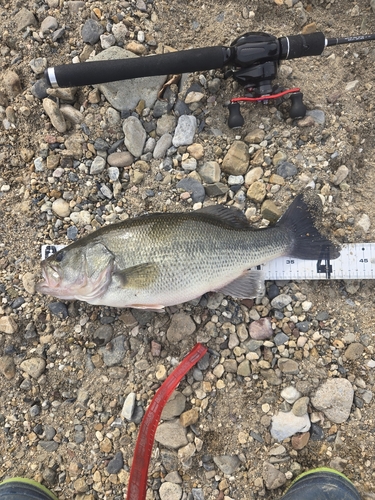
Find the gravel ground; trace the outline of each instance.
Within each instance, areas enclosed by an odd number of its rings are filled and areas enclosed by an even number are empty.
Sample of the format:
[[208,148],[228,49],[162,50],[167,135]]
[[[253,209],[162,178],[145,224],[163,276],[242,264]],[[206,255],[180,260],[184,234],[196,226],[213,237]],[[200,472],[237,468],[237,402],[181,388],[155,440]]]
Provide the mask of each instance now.
[[53,91],[44,87],[41,76],[47,66],[123,54],[124,48],[137,56],[209,45],[227,45],[246,30],[265,31],[280,36],[313,30],[323,31],[328,38],[375,31],[375,5],[373,1],[317,0],[159,1],[2,1],[1,6],[1,57],[3,69],[0,97],[1,128],[0,213],[0,479],[22,474],[42,482],[63,499],[119,499],[125,496],[136,438],[144,412],[163,380],[199,340],[212,350],[182,382],[162,415],[151,460],[147,497],[165,500],[276,498],[299,472],[318,466],[330,466],[344,472],[356,485],[364,498],[374,498],[374,304],[372,281],[268,282],[266,295],[260,300],[239,300],[212,293],[193,302],[173,307],[162,313],[91,306],[81,302],[65,303],[35,293],[42,244],[66,244],[103,225],[149,212],[190,210],[215,203],[235,205],[257,226],[282,213],[296,194],[311,186],[325,201],[323,225],[339,243],[375,241],[373,199],[375,181],[372,137],[375,46],[374,42],[327,48],[322,56],[281,64],[278,81],[285,87],[301,86],[310,114],[299,122],[289,119],[287,102],[279,106],[243,105],[245,126],[232,131],[227,125],[229,99],[242,91],[219,70],[187,75],[167,86],[163,100],[155,101],[160,79],[140,91],[141,82]]

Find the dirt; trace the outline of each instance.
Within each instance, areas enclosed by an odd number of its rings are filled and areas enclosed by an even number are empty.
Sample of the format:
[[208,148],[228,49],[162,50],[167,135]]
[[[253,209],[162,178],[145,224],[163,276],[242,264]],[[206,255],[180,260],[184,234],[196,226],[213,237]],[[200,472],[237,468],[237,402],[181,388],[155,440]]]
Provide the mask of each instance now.
[[[51,229],[56,217],[48,219],[39,211],[45,196],[50,196],[49,173],[35,173],[34,159],[39,156],[48,135],[60,136],[51,126],[39,99],[32,97],[30,90],[36,79],[28,64],[32,58],[47,57],[49,66],[71,62],[72,51],[84,49],[79,29],[95,7],[101,9],[104,20],[123,10],[126,2],[87,2],[79,15],[72,15],[64,3],[52,9],[44,2],[1,0],[1,57],[3,73],[10,68],[20,76],[22,92],[12,97],[4,84],[0,98],[2,120],[9,105],[16,111],[15,124],[0,132],[0,186],[10,186],[0,191],[0,297],[0,317],[13,317],[18,325],[16,333],[0,333],[0,359],[12,358],[15,372],[10,378],[0,374],[0,478],[25,475],[44,482],[61,498],[123,498],[129,473],[111,478],[105,468],[116,451],[122,451],[127,472],[131,463],[139,424],[129,423],[115,432],[111,424],[119,416],[124,398],[132,391],[137,394],[139,405],[146,408],[160,383],[153,376],[161,363],[171,370],[173,359],[181,361],[199,338],[207,336],[209,347],[219,352],[229,333],[219,330],[216,335],[206,335],[205,327],[211,313],[199,305],[186,304],[153,316],[133,334],[124,312],[77,303],[69,306],[69,317],[63,320],[51,314],[48,305],[53,299],[26,292],[22,280],[25,273],[39,274],[40,245],[47,242],[67,244],[65,222],[59,229]],[[325,212],[324,225],[339,243],[375,242],[375,217],[372,203],[375,183],[373,120],[375,42],[328,47],[322,56],[283,62],[277,82],[286,88],[301,86],[307,108],[325,111],[325,125],[301,128],[287,116],[288,102],[281,106],[282,117],[277,119],[275,107],[249,103],[241,107],[245,122],[242,130],[230,130],[227,125],[229,99],[244,92],[232,79],[222,80],[214,105],[203,104],[208,127],[224,132],[219,138],[205,131],[196,140],[204,145],[207,159],[212,159],[218,146],[222,149],[266,121],[281,133],[289,130],[290,136],[278,141],[278,149],[294,157],[301,155],[299,171],[308,174],[321,187],[329,184],[333,200]],[[187,470],[179,466],[186,495],[195,487],[202,488],[206,498],[278,498],[283,490],[269,491],[260,480],[274,440],[269,433],[271,417],[281,406],[280,389],[292,383],[314,379],[315,388],[328,377],[335,376],[334,341],[350,333],[365,347],[361,358],[350,361],[339,357],[352,384],[361,379],[367,390],[375,391],[374,371],[365,364],[374,357],[374,309],[373,280],[359,281],[351,289],[346,281],[300,282],[296,287],[313,305],[311,317],[319,311],[328,311],[329,320],[324,327],[330,334],[318,338],[308,359],[301,360],[299,375],[285,376],[281,387],[269,385],[259,377],[244,380],[229,373],[224,390],[211,390],[206,408],[201,408],[197,428],[204,447]],[[302,19],[298,5],[291,8],[274,1],[150,1],[147,15],[133,14],[129,30],[148,29],[158,44],[180,49],[228,44],[247,31],[264,31],[279,37],[298,33],[311,22],[329,38],[375,32],[375,14],[368,1],[357,2],[346,0],[301,1],[306,18]],[[364,497],[374,498],[374,400],[360,408],[354,405],[349,419],[341,424],[322,424],[327,436],[322,441],[311,441],[300,451],[293,450],[289,439],[284,444],[288,451],[277,465],[284,472],[330,465],[337,457],[344,473],[354,482]],[[150,175],[148,184],[127,195],[120,204],[130,216],[166,209],[168,198],[170,211],[191,208],[180,200],[174,188],[166,185],[155,198],[142,198],[143,191],[159,187]],[[40,42],[16,30],[14,17],[22,6],[34,13],[39,23],[50,14],[66,27],[66,34],[56,43],[47,37]],[[94,332],[109,318],[113,318],[114,337],[125,333],[128,349],[120,366],[104,366],[99,346],[94,340]],[[241,466],[218,492],[223,475],[208,479],[202,464],[202,456],[243,454]],[[173,345],[164,336],[174,313],[184,311],[197,321],[195,334]],[[57,452],[41,450],[35,425],[53,425],[59,445]],[[20,368],[22,360],[34,356],[46,358],[47,369],[38,380],[29,379]],[[158,498],[158,486],[165,471],[160,465],[160,452],[155,449],[149,471],[149,485],[153,485],[153,496]],[[275,199],[282,206],[304,186],[298,180],[285,183]],[[98,125],[90,139],[105,137],[113,144],[121,135],[121,128],[103,132]],[[333,184],[331,178],[341,164],[349,167],[349,174],[342,188]],[[263,442],[251,438],[242,446],[235,438],[240,431],[259,433]],[[356,221],[365,213],[372,224],[366,233],[349,219]],[[84,197],[88,186],[68,182],[62,190],[78,190],[78,196]],[[151,339],[162,344],[161,358],[154,358],[150,352]],[[75,103],[84,104],[92,88],[79,88]],[[323,150],[333,155],[325,168],[315,159]],[[89,403],[75,402],[80,389],[89,392]],[[73,437],[82,424],[86,440],[78,445]],[[78,494],[74,481],[83,477],[88,490]],[[100,439],[108,435],[112,444],[109,451],[102,451]],[[26,300],[20,308],[14,309],[9,305],[19,296]],[[31,418],[29,409],[35,404],[41,407],[40,415]],[[147,372],[139,371],[136,362],[147,359]],[[94,111],[99,114],[109,106],[102,100]],[[197,382],[188,378],[181,384],[180,391]],[[359,80],[353,91],[345,91],[347,83]],[[37,335],[24,335],[32,322]],[[25,378],[31,381],[30,389],[20,387]],[[270,407],[266,415],[261,408],[265,401]],[[206,76],[224,76],[219,69]],[[28,117],[21,112],[22,105],[30,109]],[[189,76],[189,83],[197,80],[199,75]],[[26,160],[22,150],[32,151]],[[158,18],[151,23],[151,11]],[[296,144],[303,137],[303,146]],[[300,468],[292,469],[296,461]]]

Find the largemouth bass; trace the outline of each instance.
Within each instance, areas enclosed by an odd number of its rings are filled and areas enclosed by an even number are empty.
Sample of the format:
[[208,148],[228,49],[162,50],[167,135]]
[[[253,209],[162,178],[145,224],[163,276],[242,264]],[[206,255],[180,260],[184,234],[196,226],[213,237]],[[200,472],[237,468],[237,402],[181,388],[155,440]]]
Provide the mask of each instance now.
[[62,299],[76,299],[97,305],[153,309],[158,309],[192,300],[209,291],[220,291],[238,298],[252,298],[263,295],[264,283],[262,272],[248,269],[283,255],[297,258],[318,260],[326,255],[333,259],[339,257],[339,251],[315,226],[322,207],[320,197],[299,195],[275,225],[264,229],[254,229],[240,210],[219,205],[212,206],[188,213],[152,214],[103,227],[62,249],[42,262],[43,281],[37,285],[38,291]]

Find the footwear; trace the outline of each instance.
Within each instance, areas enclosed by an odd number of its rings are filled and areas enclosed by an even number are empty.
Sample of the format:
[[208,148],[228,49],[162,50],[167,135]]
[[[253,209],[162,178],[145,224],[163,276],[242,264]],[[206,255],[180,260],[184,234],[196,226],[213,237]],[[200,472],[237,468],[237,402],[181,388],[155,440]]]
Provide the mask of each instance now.
[[7,479],[0,483],[0,500],[58,500],[56,496],[44,486],[34,480],[18,477]]

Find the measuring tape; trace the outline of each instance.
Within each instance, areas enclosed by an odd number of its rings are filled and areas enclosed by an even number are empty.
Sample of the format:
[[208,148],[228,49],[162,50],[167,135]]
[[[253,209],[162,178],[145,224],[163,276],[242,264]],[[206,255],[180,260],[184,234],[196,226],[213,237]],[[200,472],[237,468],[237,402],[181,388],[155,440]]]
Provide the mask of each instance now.
[[[316,280],[339,279],[375,279],[375,243],[356,243],[344,245],[341,249],[339,258],[334,260],[322,259],[316,261],[312,260],[304,260],[287,257],[281,257],[260,265],[255,268],[263,271],[265,280]],[[41,251],[43,260],[44,259],[55,253],[66,245],[43,245]]]
[[144,500],[146,496],[148,469],[156,431],[162,411],[167,401],[181,380],[187,373],[206,353],[208,349],[203,345],[198,343],[167,378],[158,390],[152,400],[145,414],[140,426],[134,454],[131,469],[127,492],[127,500]]

